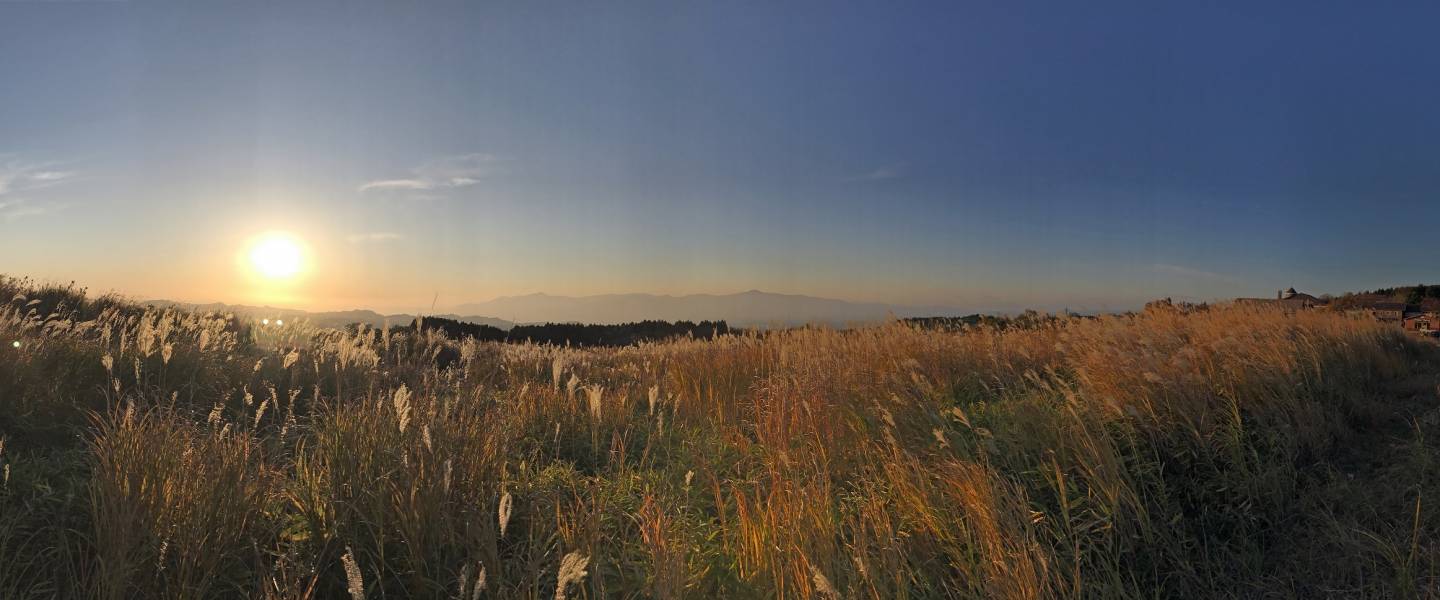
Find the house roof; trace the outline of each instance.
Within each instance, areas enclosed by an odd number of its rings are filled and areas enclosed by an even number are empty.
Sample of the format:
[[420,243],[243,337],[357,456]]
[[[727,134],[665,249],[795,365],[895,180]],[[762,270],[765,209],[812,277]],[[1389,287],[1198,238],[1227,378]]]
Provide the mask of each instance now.
[[1405,311],[1407,305],[1402,302],[1377,302],[1372,305],[1372,309],[1376,310],[1393,311]]

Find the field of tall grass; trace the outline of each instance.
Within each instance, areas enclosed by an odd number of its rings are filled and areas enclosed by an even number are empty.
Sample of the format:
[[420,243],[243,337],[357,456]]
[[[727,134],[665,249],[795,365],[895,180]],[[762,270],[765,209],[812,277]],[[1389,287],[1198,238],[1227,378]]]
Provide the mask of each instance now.
[[1435,597],[1440,583],[1440,398],[1440,357],[1435,348],[1371,321],[1329,312],[1232,307],[1056,321],[1028,328],[933,331],[899,323],[852,330],[802,329],[600,349],[456,341],[436,334],[270,327],[221,315],[148,308],[66,287],[0,280],[0,598],[875,598]]

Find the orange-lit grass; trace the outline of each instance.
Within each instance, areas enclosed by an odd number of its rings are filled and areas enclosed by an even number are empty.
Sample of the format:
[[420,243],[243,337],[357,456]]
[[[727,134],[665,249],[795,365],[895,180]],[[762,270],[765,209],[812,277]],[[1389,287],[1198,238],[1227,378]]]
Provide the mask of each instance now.
[[[85,439],[87,495],[72,507],[92,515],[85,531],[60,535],[82,558],[57,570],[85,580],[69,589],[158,596],[343,597],[354,584],[371,596],[454,596],[483,569],[487,592],[504,597],[570,597],[1089,597],[1306,595],[1334,588],[1416,595],[1432,586],[1439,520],[1423,495],[1439,491],[1431,446],[1419,441],[1375,480],[1414,486],[1414,497],[1343,486],[1356,436],[1382,437],[1390,404],[1434,396],[1432,351],[1370,320],[1316,310],[1291,314],[1252,306],[1045,322],[1027,328],[927,331],[896,323],[848,331],[809,329],[590,350],[447,340],[434,334],[319,331],[291,323],[258,341],[248,324],[221,316],[148,309],[0,280],[0,323],[0,334],[26,342],[0,361],[0,413],[7,462],[65,446],[37,433],[44,422]],[[1382,506],[1368,514],[1340,514],[1335,507],[1369,499]],[[1280,557],[1280,549],[1326,559],[1324,570]],[[1437,434],[1440,417],[1395,433]],[[20,503],[22,494],[10,488],[0,500]]]

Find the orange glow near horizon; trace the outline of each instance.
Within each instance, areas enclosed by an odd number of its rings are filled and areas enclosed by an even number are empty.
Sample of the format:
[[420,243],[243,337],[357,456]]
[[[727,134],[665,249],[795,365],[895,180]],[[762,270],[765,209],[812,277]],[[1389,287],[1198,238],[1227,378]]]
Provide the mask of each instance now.
[[247,240],[236,259],[238,269],[247,283],[253,297],[258,299],[285,300],[293,298],[291,294],[315,270],[309,245],[296,234],[283,231],[267,231],[254,236]]

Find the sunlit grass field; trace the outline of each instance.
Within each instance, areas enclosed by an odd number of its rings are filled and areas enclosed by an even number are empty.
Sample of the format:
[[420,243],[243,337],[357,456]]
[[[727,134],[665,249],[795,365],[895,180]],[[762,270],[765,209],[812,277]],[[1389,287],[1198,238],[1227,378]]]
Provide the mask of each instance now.
[[77,289],[0,278],[0,598],[875,598],[1435,597],[1440,583],[1440,399],[1440,358],[1434,346],[1366,319],[1329,312],[1222,306],[1190,313],[1162,309],[1131,316],[1056,320],[1028,328],[935,331],[898,323],[852,330],[802,329],[606,349],[479,343],[423,334],[272,327],[219,315],[143,308],[114,298],[87,298]]

